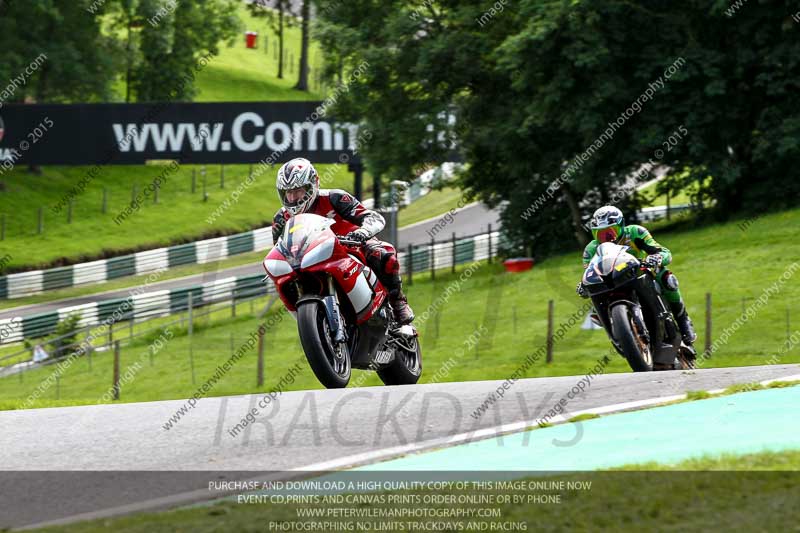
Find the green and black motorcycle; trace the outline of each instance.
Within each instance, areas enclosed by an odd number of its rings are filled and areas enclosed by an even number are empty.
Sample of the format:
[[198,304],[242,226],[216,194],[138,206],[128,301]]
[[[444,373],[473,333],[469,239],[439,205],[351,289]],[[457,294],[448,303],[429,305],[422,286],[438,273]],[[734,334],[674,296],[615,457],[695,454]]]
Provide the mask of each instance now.
[[608,242],[599,245],[595,255],[584,271],[582,282],[585,291],[591,298],[595,307],[597,318],[606,331],[617,351],[624,357],[635,372],[658,370],[674,370],[695,368],[696,352],[693,347],[683,342],[677,323],[663,297],[652,270],[646,267],[633,255],[629,253],[628,247]]

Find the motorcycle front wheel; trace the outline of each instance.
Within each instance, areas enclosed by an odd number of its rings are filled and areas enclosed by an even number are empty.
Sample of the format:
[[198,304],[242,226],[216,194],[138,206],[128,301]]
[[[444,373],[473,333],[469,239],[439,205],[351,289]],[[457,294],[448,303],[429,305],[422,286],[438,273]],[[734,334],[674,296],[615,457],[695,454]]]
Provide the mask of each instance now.
[[630,366],[634,372],[643,372],[652,371],[653,367],[653,363],[652,356],[649,344],[644,341],[637,330],[630,308],[626,305],[616,305],[611,310],[612,333],[619,346]]
[[346,343],[338,344],[333,343],[331,328],[324,309],[321,303],[317,301],[309,301],[299,305],[297,313],[298,330],[304,352],[313,372],[322,385],[328,388],[343,388],[348,385],[351,374],[351,364],[350,355]]

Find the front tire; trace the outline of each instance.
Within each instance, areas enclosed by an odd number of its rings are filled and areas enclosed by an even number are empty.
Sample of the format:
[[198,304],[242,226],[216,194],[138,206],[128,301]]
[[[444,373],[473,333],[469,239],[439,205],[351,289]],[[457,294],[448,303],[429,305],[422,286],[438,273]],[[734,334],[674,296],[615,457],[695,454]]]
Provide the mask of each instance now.
[[351,374],[351,366],[350,355],[346,345],[337,347],[333,345],[329,323],[324,309],[318,301],[310,301],[301,304],[298,308],[297,317],[299,334],[304,352],[313,372],[322,385],[328,388],[343,388],[348,385]]
[[626,305],[616,305],[611,309],[612,333],[630,366],[634,372],[643,372],[652,371],[652,358],[649,345],[642,340],[637,333],[635,324],[632,317],[630,308]]
[[422,367],[422,357],[418,337],[413,339],[413,351],[402,349],[398,347],[396,348],[394,361],[389,365],[376,371],[378,375],[385,385],[408,385],[417,383],[421,375]]

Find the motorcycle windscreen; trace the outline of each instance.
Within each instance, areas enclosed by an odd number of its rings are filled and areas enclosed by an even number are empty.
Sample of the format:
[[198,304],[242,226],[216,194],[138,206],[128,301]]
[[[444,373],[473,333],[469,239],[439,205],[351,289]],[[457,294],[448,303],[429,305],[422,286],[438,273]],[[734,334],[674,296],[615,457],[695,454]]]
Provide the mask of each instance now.
[[595,256],[590,264],[594,264],[596,269],[600,275],[605,276],[612,274],[616,269],[621,268],[620,265],[628,263],[636,259],[628,253],[628,247],[610,243],[603,243],[598,248]]
[[321,216],[309,214],[302,214],[291,218],[286,224],[281,240],[281,251],[289,263],[294,267],[301,265],[303,258],[315,242],[324,240],[330,236],[328,230],[334,221]]
[[590,285],[603,283],[605,277],[611,275],[622,265],[626,266],[629,261],[634,258],[628,253],[628,247],[619,245],[612,243],[602,243],[597,249],[595,255],[592,259],[584,272],[583,281],[584,285]]

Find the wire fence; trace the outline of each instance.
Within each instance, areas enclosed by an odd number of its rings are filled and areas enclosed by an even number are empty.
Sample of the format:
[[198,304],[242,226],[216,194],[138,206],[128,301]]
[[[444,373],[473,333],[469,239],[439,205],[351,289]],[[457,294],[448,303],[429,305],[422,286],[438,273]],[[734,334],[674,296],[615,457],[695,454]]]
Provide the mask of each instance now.
[[177,290],[177,297],[159,291],[145,294],[134,304],[135,297],[101,303],[102,310],[85,316],[77,309],[64,317],[76,316],[79,327],[56,335],[58,320],[54,322],[52,313],[32,317],[22,348],[0,358],[0,377],[55,363],[75,353],[80,347],[90,361],[93,352],[101,352],[111,350],[116,340],[128,345],[135,339],[147,336],[171,326],[192,329],[195,320],[212,316],[223,318],[219,311],[228,311],[224,318],[235,317],[238,306],[247,302],[251,304],[268,293],[268,286],[262,282],[260,276],[254,276],[237,285],[226,280],[221,280],[214,291],[203,291],[201,286]]
[[[234,320],[256,317],[261,303],[283,307],[274,294],[274,287],[260,275],[222,279],[204,285],[171,290],[144,292],[125,299],[92,303],[25,318],[11,345],[0,353],[0,377],[24,380],[24,373],[70,360],[80,361],[91,371],[94,358],[109,356],[130,358],[131,350],[158,339],[170,328],[183,338],[171,352],[187,353],[187,361],[195,354],[204,362],[225,360],[244,339],[228,337],[229,333],[241,336],[242,327]],[[456,237],[408,247],[398,256],[407,285],[424,278],[434,281],[428,309],[414,299],[425,352],[437,350],[440,334],[451,329],[477,331],[485,326],[492,332],[473,346],[474,354],[462,361],[477,360],[485,354],[505,356],[493,348],[491,339],[513,338],[515,346],[546,364],[573,362],[579,372],[583,352],[609,348],[605,335],[576,336],[580,329],[591,329],[586,320],[587,310],[574,294],[572,278],[578,279],[576,267],[562,273],[548,269],[544,294],[504,289],[506,282],[515,278],[495,278],[483,309],[480,304],[465,315],[459,309],[450,309],[449,297],[461,290],[454,276],[447,277],[446,271],[456,272],[456,267],[481,261],[496,262],[503,243],[498,232],[490,230],[470,237]],[[712,295],[690,281],[685,296],[700,338],[696,344],[699,353],[715,367],[732,355],[749,364],[768,364],[790,361],[800,343],[800,333],[794,330],[792,304],[797,300],[796,289],[789,281],[795,270],[787,270],[775,284],[765,284],[763,293],[755,289],[729,290]],[[71,316],[77,317],[74,329],[57,332],[58,326]],[[297,334],[284,331],[279,342],[287,348]],[[446,317],[450,312],[464,315],[457,322],[448,324]],[[48,394],[56,398],[62,396],[62,382]],[[224,334],[210,332],[214,325],[222,325]],[[185,372],[195,380],[194,364]],[[296,352],[303,355],[298,344]]]
[[[84,327],[99,324],[111,317],[119,307],[123,306],[126,320],[143,319],[153,316],[163,316],[185,310],[189,296],[193,295],[195,305],[199,306],[207,301],[211,302],[236,300],[254,290],[262,290],[266,293],[275,291],[271,283],[263,284],[261,275],[225,278],[201,285],[176,289],[146,292],[123,299],[107,300],[63,308],[50,312],[0,320],[0,327],[3,333],[0,337],[0,344],[11,344],[52,334],[61,322],[71,315],[80,315],[79,326]],[[490,260],[497,255],[500,233],[491,230],[491,225],[486,233],[444,241],[432,241],[425,245],[410,245],[406,251],[398,254],[402,272],[409,284],[413,284],[414,276],[428,271],[434,278],[436,269],[454,268],[460,264],[483,260]]]

